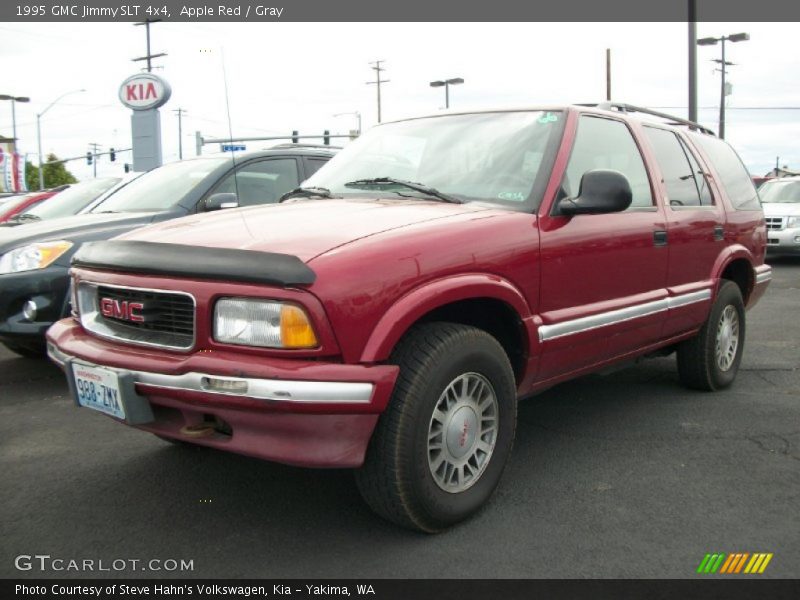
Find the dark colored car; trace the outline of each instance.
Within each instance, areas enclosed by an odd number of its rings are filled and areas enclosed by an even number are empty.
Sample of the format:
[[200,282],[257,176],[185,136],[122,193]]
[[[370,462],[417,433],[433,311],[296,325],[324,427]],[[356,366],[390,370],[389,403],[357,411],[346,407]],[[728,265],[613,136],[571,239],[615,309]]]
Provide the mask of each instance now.
[[648,355],[676,353],[679,377],[686,386],[703,390],[724,389],[734,381],[744,348],[746,310],[764,294],[772,273],[764,263],[766,229],[756,190],[735,150],[699,125],[650,113],[651,123],[634,117],[644,110],[620,104],[604,108],[571,106],[439,115],[379,125],[351,144],[308,181],[294,202],[211,217],[198,216],[144,228],[115,240],[87,245],[73,258],[75,316],[55,324],[48,333],[50,356],[65,369],[75,402],[157,435],[295,465],[356,468],[356,480],[366,502],[383,517],[408,528],[434,532],[471,515],[485,503],[501,479],[514,440],[517,400],[565,380]]
[[79,213],[88,208],[92,203],[101,199],[104,195],[112,193],[142,174],[96,178],[73,184],[66,189],[53,196],[50,200],[27,208],[1,225],[11,227],[38,221],[71,216]]
[[165,165],[147,173],[120,189],[85,214],[33,223],[10,229],[0,229],[0,341],[13,351],[26,356],[44,355],[44,333],[53,322],[69,314],[67,293],[69,261],[81,245],[88,241],[104,240],[148,224],[232,206],[246,206],[275,202],[286,192],[296,187],[334,155],[334,149],[288,145],[267,150],[240,154],[235,157],[224,155],[201,157]]

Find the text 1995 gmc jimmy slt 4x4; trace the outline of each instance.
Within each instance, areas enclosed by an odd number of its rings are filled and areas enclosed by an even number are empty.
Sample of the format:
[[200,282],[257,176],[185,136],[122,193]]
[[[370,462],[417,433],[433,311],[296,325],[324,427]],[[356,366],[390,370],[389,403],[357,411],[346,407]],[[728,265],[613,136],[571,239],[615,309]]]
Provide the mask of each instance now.
[[715,391],[734,382],[745,340],[745,309],[760,299],[772,275],[764,263],[766,230],[758,197],[745,167],[729,145],[698,125],[628,105],[610,104],[444,114],[379,125],[341,152],[281,204],[183,218],[83,246],[73,259],[73,318],[59,321],[48,331],[48,353],[66,372],[75,401],[153,434],[294,465],[356,468],[357,485],[368,504],[383,517],[407,527],[434,532],[467,517],[485,503],[498,483],[514,439],[517,399],[571,378],[638,356],[676,351],[680,380],[692,388]]

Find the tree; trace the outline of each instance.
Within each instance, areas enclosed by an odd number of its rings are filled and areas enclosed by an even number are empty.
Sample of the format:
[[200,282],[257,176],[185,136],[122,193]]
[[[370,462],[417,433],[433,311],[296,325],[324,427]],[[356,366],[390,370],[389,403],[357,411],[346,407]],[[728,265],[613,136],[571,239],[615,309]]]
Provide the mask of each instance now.
[[[47,157],[46,161],[43,167],[44,171],[44,184],[45,188],[51,188],[66,184],[76,183],[77,180],[72,173],[67,170],[64,162],[55,162],[59,160],[57,156],[51,153]],[[26,160],[26,183],[29,190],[38,190],[39,186],[39,168]]]

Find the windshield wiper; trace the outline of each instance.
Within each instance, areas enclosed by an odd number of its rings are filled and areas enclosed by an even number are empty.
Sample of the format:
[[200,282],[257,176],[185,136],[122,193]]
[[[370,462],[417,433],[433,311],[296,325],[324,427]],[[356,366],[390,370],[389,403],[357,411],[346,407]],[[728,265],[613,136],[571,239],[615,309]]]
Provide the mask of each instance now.
[[404,187],[418,192],[444,202],[459,204],[463,204],[463,201],[455,197],[446,194],[424,184],[388,177],[378,177],[380,178],[362,179],[353,181],[343,184],[347,187],[363,187],[376,186],[395,185]]
[[322,187],[298,187],[286,193],[279,198],[278,202],[280,203],[291,198],[298,197],[317,197],[331,199],[336,198],[329,189]]
[[42,219],[38,216],[31,213],[25,213],[16,216],[11,219],[16,222],[31,221],[38,221]]

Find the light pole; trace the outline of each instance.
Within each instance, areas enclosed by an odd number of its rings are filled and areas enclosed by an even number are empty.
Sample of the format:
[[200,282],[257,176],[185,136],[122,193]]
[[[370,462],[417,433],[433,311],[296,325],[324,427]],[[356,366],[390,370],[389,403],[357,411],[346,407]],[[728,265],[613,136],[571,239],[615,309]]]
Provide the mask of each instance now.
[[0,100],[10,100],[12,109],[12,126],[15,151],[16,151],[17,141],[16,121],[15,110],[15,105],[17,102],[24,103],[30,102],[30,98],[22,96],[18,97],[2,94],[4,95],[0,95]]
[[85,89],[79,89],[66,92],[61,95],[48,105],[45,109],[38,113],[36,118],[37,126],[38,162],[39,160],[39,188],[40,190],[44,189],[43,161],[42,150],[40,121],[42,116],[59,101],[66,96],[74,93],[85,92]]
[[443,80],[439,80],[430,82],[430,86],[435,88],[438,87],[445,87],[445,94],[446,104],[445,108],[449,108],[449,86],[454,85],[463,84],[465,79],[458,77],[460,78],[454,78]]
[[714,45],[721,41],[721,59],[714,59],[714,62],[720,63],[721,79],[720,105],[719,118],[719,137],[724,140],[725,132],[725,107],[726,85],[726,67],[735,64],[726,61],[725,54],[725,41],[736,42],[746,41],[751,38],[748,33],[739,33],[717,38],[712,37],[702,38],[696,41],[699,46]]

